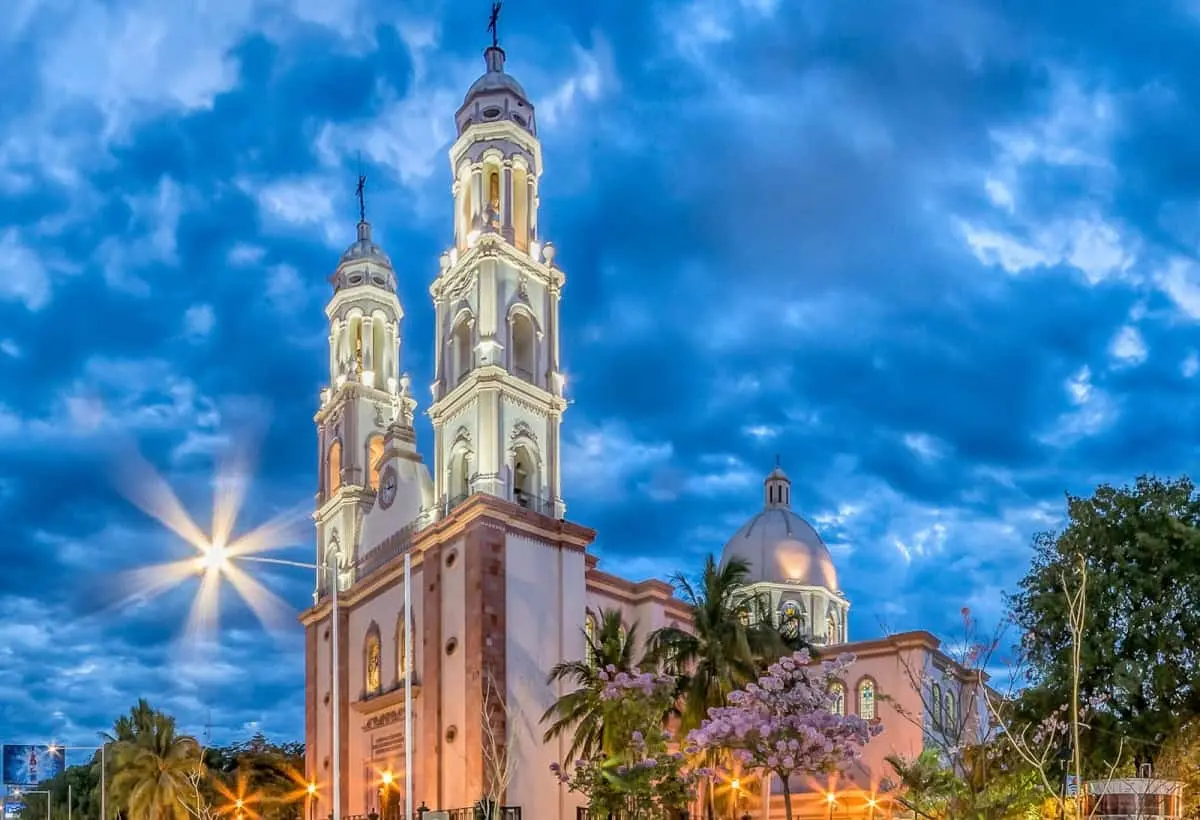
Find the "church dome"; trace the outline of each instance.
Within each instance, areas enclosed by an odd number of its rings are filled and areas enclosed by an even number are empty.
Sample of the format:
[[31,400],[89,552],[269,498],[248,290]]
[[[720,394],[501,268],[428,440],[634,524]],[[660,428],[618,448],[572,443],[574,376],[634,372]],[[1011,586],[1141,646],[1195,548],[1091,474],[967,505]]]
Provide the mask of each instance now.
[[456,115],[458,134],[462,135],[469,126],[478,123],[509,121],[532,135],[536,135],[534,107],[522,85],[510,74],[505,71],[506,54],[497,44],[487,48],[484,53],[486,71],[469,88]]
[[341,263],[351,262],[366,259],[391,267],[391,262],[389,258],[379,245],[372,238],[370,224],[364,220],[358,224],[357,238],[343,253],[340,259]]
[[464,98],[464,104],[468,103],[477,96],[487,93],[499,91],[507,91],[523,99],[528,100],[526,92],[517,80],[502,70],[494,71],[490,70],[477,79],[469,89]]
[[764,482],[765,507],[743,525],[724,546],[721,562],[723,566],[736,557],[750,564],[749,584],[762,582],[820,587],[832,592],[838,592],[837,578],[830,551],[812,525],[790,509],[790,481],[781,468],[777,467]]

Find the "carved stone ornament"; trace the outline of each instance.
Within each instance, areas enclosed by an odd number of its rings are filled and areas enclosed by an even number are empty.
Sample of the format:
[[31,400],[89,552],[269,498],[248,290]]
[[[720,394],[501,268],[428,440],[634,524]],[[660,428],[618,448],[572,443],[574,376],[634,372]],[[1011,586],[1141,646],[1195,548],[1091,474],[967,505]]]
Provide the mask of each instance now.
[[510,436],[510,442],[515,442],[522,438],[526,438],[532,441],[535,445],[539,442],[536,434],[528,424],[519,420],[513,427]]
[[404,713],[402,709],[394,709],[379,714],[372,717],[366,721],[363,727],[363,731],[373,731],[391,726],[403,722],[404,718]]

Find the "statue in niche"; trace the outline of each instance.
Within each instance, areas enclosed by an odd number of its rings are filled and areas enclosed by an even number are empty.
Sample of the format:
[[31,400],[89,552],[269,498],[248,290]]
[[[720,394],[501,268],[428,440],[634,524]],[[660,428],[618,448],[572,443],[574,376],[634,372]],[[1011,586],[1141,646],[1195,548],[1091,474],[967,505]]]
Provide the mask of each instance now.
[[361,372],[363,368],[363,353],[362,332],[361,325],[356,329],[355,336],[355,353],[354,355],[356,368],[356,372]]
[[488,204],[485,215],[485,224],[490,228],[497,228],[499,223],[500,209],[500,182],[498,173],[492,173],[489,177],[489,187]]

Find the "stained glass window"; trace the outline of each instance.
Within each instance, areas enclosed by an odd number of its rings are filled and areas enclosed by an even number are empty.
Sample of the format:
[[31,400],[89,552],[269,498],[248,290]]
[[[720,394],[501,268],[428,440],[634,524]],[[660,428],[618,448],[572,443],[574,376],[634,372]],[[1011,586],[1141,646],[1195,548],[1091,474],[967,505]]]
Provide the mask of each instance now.
[[865,720],[873,720],[876,716],[876,694],[874,681],[870,679],[865,679],[859,683],[858,692],[858,713],[861,718]]
[[830,686],[831,700],[831,710],[833,714],[840,715],[845,715],[845,686],[840,682],[835,682]]
[[585,617],[584,628],[584,632],[586,641],[585,652],[588,665],[594,665],[596,660],[593,650],[596,638],[596,621],[592,614],[588,613]]
[[793,635],[798,634],[803,628],[805,621],[804,613],[801,607],[796,601],[788,600],[783,603],[780,608],[780,628],[788,634]]
[[942,712],[943,708],[942,695],[942,690],[939,683],[934,682],[931,689],[930,708],[932,713],[931,717],[933,726],[936,730],[941,730],[943,725]]

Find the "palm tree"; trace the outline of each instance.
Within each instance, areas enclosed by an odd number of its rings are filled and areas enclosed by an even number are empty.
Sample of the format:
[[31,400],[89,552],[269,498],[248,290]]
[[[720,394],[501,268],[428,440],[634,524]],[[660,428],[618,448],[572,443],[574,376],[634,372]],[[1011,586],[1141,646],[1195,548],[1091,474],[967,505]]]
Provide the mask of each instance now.
[[605,682],[600,676],[601,670],[629,672],[640,666],[634,662],[636,643],[637,623],[625,629],[620,610],[606,609],[600,613],[600,620],[593,631],[583,630],[585,638],[585,656],[583,660],[562,662],[553,667],[548,677],[548,685],[570,683],[575,688],[560,697],[540,720],[550,724],[544,735],[544,741],[548,742],[568,732],[572,732],[572,741],[566,757],[568,761],[589,757],[610,747],[606,741],[601,713],[601,695]]
[[200,745],[193,737],[177,734],[174,718],[152,709],[146,701],[140,700],[128,715],[117,720],[110,738],[114,743],[114,775],[112,781],[112,793],[115,804],[120,807],[126,820],[185,820],[190,816],[182,801],[190,797],[191,785],[189,777],[202,764]]
[[698,727],[711,706],[725,706],[727,695],[757,679],[765,667],[791,650],[789,644],[773,624],[763,597],[746,593],[749,564],[741,559],[733,559],[721,567],[710,554],[697,585],[679,573],[672,579],[690,612],[692,630],[666,626],[650,634],[648,659],[677,677],[682,702],[681,717],[683,732]]

